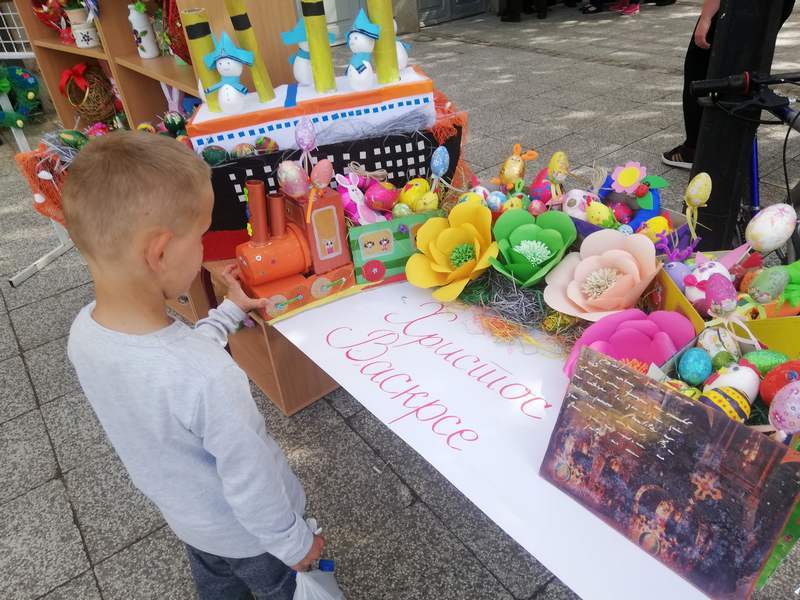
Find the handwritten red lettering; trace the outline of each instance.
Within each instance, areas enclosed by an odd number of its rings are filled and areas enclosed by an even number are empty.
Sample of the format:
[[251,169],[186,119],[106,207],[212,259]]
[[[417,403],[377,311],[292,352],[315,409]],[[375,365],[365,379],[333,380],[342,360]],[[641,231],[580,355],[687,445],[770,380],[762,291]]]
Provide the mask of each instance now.
[[[459,448],[451,444],[451,439],[458,435],[462,440],[468,442],[476,442],[479,438],[479,434],[471,429],[464,429],[456,431],[448,436],[446,442],[448,446],[455,450],[462,451],[462,448]],[[465,434],[473,434],[469,438],[465,437]]]

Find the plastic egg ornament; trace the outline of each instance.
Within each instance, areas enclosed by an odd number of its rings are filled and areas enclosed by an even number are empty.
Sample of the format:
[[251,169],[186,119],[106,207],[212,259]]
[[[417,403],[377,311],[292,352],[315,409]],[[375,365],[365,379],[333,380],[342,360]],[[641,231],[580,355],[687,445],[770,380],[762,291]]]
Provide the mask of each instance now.
[[310,179],[315,188],[322,189],[328,187],[334,176],[334,168],[332,163],[328,158],[318,161],[317,164],[311,169]]
[[750,282],[747,288],[749,295],[758,303],[767,304],[777,299],[784,291],[790,280],[789,272],[784,266],[774,266],[760,271]]
[[760,210],[748,223],[745,233],[746,240],[754,250],[762,254],[770,253],[784,246],[791,237],[797,225],[797,213],[793,207],[784,203],[779,203]]
[[77,130],[63,130],[59,132],[59,141],[67,146],[80,150],[89,142],[89,138],[84,134]]
[[725,351],[721,351],[716,354],[712,357],[712,366],[715,371],[717,371],[729,366],[737,362],[737,360],[734,355],[729,352]]
[[621,202],[615,204],[612,209],[614,216],[618,222],[624,224],[628,224],[634,216],[634,211],[626,203]]
[[489,195],[486,200],[486,206],[494,213],[500,212],[506,200],[506,195],[499,191],[492,191]]
[[744,361],[740,361],[740,363],[734,364],[719,370],[717,373],[707,378],[703,390],[706,391],[710,389],[724,387],[732,387],[738,390],[746,396],[751,403],[756,399],[761,381],[760,373],[754,366]]
[[617,229],[617,231],[625,235],[633,235],[634,233],[633,229],[630,225],[626,224],[621,224]]
[[400,202],[397,202],[392,209],[392,215],[396,218],[405,217],[413,214],[411,207],[404,203]]
[[186,125],[186,121],[184,117],[180,112],[174,111],[170,111],[164,114],[163,121],[164,125],[169,132],[176,136],[181,132],[185,130]]
[[759,392],[762,401],[769,406],[776,395],[783,387],[796,381],[800,381],[800,360],[792,360],[781,365],[769,371],[760,384]]
[[443,177],[448,171],[450,163],[450,156],[446,146],[438,146],[434,151],[431,158],[431,172],[434,177],[439,178]]
[[223,147],[216,145],[208,146],[201,153],[203,158],[209,165],[214,166],[228,160],[228,153]]
[[785,353],[767,349],[761,349],[746,353],[743,358],[754,365],[758,370],[763,377],[774,369],[789,361],[789,357]]
[[741,423],[748,419],[751,411],[749,401],[740,391],[732,387],[724,386],[704,391],[698,399],[699,402],[714,409],[724,413],[733,420]]
[[769,422],[777,431],[790,435],[800,432],[800,381],[795,381],[783,387],[775,396],[770,404],[769,417]]
[[422,196],[417,202],[414,208],[414,212],[420,213],[433,211],[437,209],[439,204],[439,198],[436,192],[429,191]]
[[704,329],[698,336],[696,346],[706,351],[712,358],[722,352],[727,352],[735,357],[734,363],[741,357],[741,351],[738,343],[733,334],[728,330],[722,327],[712,327]]
[[368,207],[376,211],[390,212],[396,204],[400,191],[388,182],[383,182],[373,181],[369,186],[365,194],[365,201]]
[[256,151],[255,147],[251,144],[243,142],[243,143],[238,144],[232,149],[230,153],[232,157],[237,158],[243,158],[255,155]]
[[470,189],[470,192],[477,194],[482,197],[482,201],[485,205],[486,200],[490,194],[490,190],[484,186],[478,185]]
[[508,198],[503,204],[501,209],[503,212],[514,209],[519,209],[523,208],[524,204],[523,197],[515,195]]
[[107,134],[111,132],[110,127],[106,123],[102,122],[97,122],[87,129],[86,134],[89,138],[95,137],[99,137]]
[[639,231],[639,233],[646,235],[649,239],[655,243],[658,242],[659,234],[668,234],[671,230],[670,224],[666,217],[661,216],[657,216],[645,221]]
[[279,147],[277,143],[273,139],[266,136],[260,136],[255,140],[255,144],[256,150],[260,153],[270,153],[278,151]]
[[282,191],[287,195],[293,198],[300,198],[304,196],[309,192],[310,186],[310,182],[307,174],[303,168],[297,163],[293,161],[283,161],[278,165],[277,174],[278,183]]
[[712,366],[711,359],[707,352],[699,348],[690,348],[684,352],[679,361],[678,366],[678,374],[680,379],[692,386],[697,386],[707,379],[712,372]]
[[664,265],[664,271],[683,293],[685,289],[685,285],[684,281],[686,277],[690,275],[692,270],[689,266],[682,262],[674,261]]
[[548,210],[547,205],[542,201],[538,199],[532,199],[529,204],[528,209],[529,213],[534,216],[537,217],[544,213]]
[[590,223],[597,226],[602,226],[610,220],[613,219],[613,214],[610,208],[601,202],[593,202],[586,207],[586,220]]

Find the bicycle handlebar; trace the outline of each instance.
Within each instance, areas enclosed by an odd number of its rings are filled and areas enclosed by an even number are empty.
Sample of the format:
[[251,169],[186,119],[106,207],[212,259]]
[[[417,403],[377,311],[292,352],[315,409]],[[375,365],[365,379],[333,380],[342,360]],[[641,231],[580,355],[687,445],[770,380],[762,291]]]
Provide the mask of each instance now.
[[713,93],[723,92],[749,94],[751,88],[755,86],[766,86],[800,82],[800,72],[778,74],[762,77],[749,71],[718,79],[699,80],[690,83],[690,94],[697,97],[709,95]]

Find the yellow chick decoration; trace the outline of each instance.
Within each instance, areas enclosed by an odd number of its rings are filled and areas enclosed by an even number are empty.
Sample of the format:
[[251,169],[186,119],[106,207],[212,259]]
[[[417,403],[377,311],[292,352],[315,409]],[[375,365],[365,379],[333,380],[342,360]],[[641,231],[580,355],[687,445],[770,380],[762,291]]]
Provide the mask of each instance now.
[[494,184],[503,186],[508,190],[512,189],[518,181],[524,179],[526,168],[526,162],[538,159],[538,153],[532,149],[522,154],[522,148],[520,144],[516,144],[513,150],[513,154],[507,158],[500,168],[499,176],[491,180]]
[[417,208],[417,203],[422,199],[424,195],[430,192],[430,184],[426,179],[420,178],[416,178],[407,182],[400,193],[398,200],[398,202],[408,205],[414,212],[420,212]]
[[437,192],[430,191],[425,193],[422,197],[418,199],[414,207],[414,212],[426,212],[436,210],[439,205],[439,198]]
[[712,189],[712,181],[708,173],[702,172],[696,175],[689,183],[685,191],[684,200],[686,204],[686,213],[687,223],[693,240],[697,238],[696,229],[698,221],[698,216],[699,208],[705,207],[710,197]]
[[672,228],[668,219],[663,216],[656,216],[646,221],[642,226],[638,232],[646,235],[649,239],[655,243],[659,240],[658,233],[669,234]]

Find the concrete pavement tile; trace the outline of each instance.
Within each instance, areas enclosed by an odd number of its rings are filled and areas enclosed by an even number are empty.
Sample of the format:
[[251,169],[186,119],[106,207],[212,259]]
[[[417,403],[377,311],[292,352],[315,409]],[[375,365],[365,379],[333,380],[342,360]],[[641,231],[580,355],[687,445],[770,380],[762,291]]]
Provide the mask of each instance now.
[[7,280],[0,281],[0,289],[7,305],[10,310],[82,285],[89,282],[91,278],[88,268],[77,250],[72,249],[26,282],[15,288],[11,287]]
[[[770,171],[764,172],[763,167],[769,168],[768,164],[762,165],[761,176],[761,181],[785,188],[785,177],[783,165],[781,156],[774,164],[774,168]],[[800,158],[795,158],[787,161],[787,169],[790,187],[795,187],[800,181]]]
[[368,412],[364,411],[351,420],[351,425],[420,498],[461,542],[465,544],[485,567],[517,598],[529,598],[551,578],[550,572],[525,550],[504,532],[421,456]]
[[508,142],[510,150],[516,142],[523,146],[523,150],[539,147],[578,131],[575,127],[556,118],[550,119],[544,117],[540,121],[528,123],[518,122],[515,126],[493,133],[492,137]]
[[610,168],[624,164],[629,161],[636,161],[647,167],[648,173],[660,175],[671,168],[663,164],[659,155],[635,148],[631,146],[626,146],[599,159],[597,164]]
[[400,598],[407,600],[462,600],[466,598],[490,598],[494,600],[512,600],[512,596],[501,585],[422,503],[418,503],[396,515],[394,519],[365,537],[359,544],[337,556],[337,579],[348,600],[392,600]]
[[795,545],[789,553],[780,564],[775,572],[768,580],[764,588],[760,591],[753,594],[753,600],[773,600],[787,598],[792,598],[800,580],[800,546]]
[[84,306],[94,299],[94,288],[92,284],[86,284],[75,288],[11,311],[9,314],[23,351],[44,344],[67,334],[74,318]]
[[513,144],[492,137],[476,134],[470,136],[469,141],[464,146],[462,152],[463,157],[472,165],[473,170],[481,170],[503,162],[511,153],[513,149]]
[[328,402],[342,417],[346,419],[364,409],[363,405],[359,402],[343,388],[339,388],[329,394],[325,398]]
[[685,139],[685,133],[682,126],[678,127],[676,126],[661,130],[656,132],[644,138],[630,144],[630,147],[647,151],[648,152],[660,155],[683,143]]
[[618,150],[622,147],[610,142],[593,139],[577,133],[566,136],[538,148],[541,164],[545,165],[552,153],[559,150],[567,153],[571,165],[590,165],[594,162],[601,163],[603,157]]
[[0,507],[0,538],[3,550],[0,554],[0,596],[6,600],[26,600],[37,597],[70,580],[86,570],[89,566],[72,514],[62,481],[54,480]]
[[86,573],[59,587],[39,599],[40,600],[102,600],[101,596],[94,577],[92,571],[87,571]]
[[3,392],[3,398],[0,404],[0,424],[36,407],[33,391],[21,357],[17,356],[0,362],[0,388]]
[[558,579],[554,578],[535,596],[535,600],[581,600],[580,597]]
[[349,430],[341,415],[325,401],[318,401],[290,417],[284,416],[276,406],[256,387],[251,382],[251,389],[258,408],[264,416],[267,430],[286,453],[295,448],[301,448],[320,435],[335,437]]
[[0,361],[19,354],[19,348],[13,330],[12,330],[10,318],[7,314],[0,314]]
[[115,454],[107,454],[84,462],[84,465],[69,471],[64,477],[66,488],[74,506],[78,525],[83,535],[92,564],[96,564],[140,538],[162,526],[164,522],[160,512],[146,497],[133,486],[122,463]]
[[22,494],[57,476],[57,467],[41,414],[38,410],[32,410],[0,425],[0,462],[0,480],[3,484],[0,488],[0,503]]
[[85,464],[96,456],[113,452],[112,447],[83,392],[75,391],[42,406],[42,412],[62,473]]
[[79,383],[73,367],[69,361],[66,354],[67,338],[63,337],[28,351],[24,353],[24,360],[28,366],[34,389],[40,402],[45,403],[50,401],[79,387]]
[[103,597],[106,600],[160,600],[164,598],[173,598],[183,600],[190,600],[197,597],[195,591],[184,546],[166,526],[94,567]]
[[495,106],[482,106],[468,112],[470,131],[473,133],[486,135],[503,138],[498,133],[520,128],[522,126],[531,124],[525,123],[524,118],[530,119],[536,117],[532,110],[522,109],[524,112],[520,115],[520,109],[509,108],[506,110],[500,110]]

